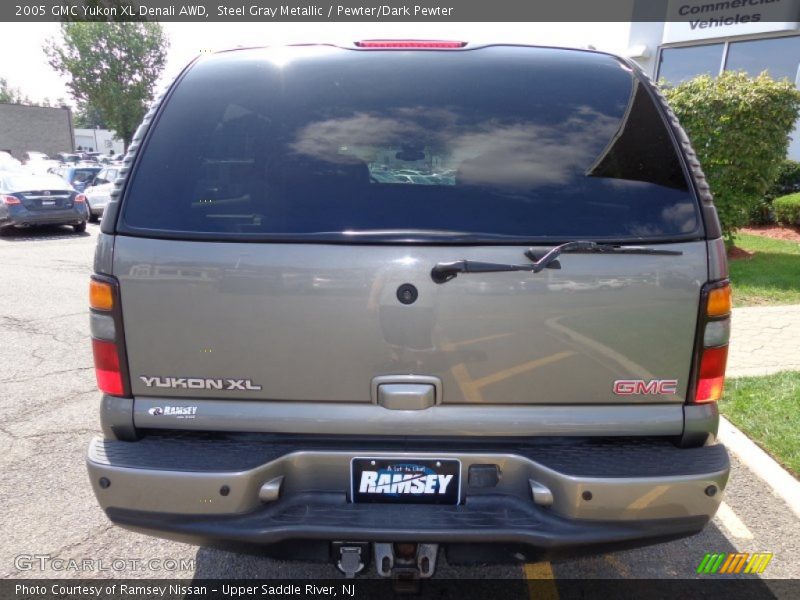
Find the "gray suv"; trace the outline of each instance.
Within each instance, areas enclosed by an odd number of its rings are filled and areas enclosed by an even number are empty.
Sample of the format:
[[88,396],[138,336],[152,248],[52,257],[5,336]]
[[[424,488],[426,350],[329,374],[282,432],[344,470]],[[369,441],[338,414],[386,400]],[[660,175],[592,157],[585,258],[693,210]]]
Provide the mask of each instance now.
[[730,296],[724,247],[712,198],[689,142],[656,88],[632,62],[600,52],[522,46],[432,42],[369,41],[346,47],[323,45],[238,50],[205,56],[188,66],[144,119],[133,142],[103,219],[91,285],[91,328],[104,434],[90,444],[87,467],[96,496],[111,521],[126,528],[172,539],[259,549],[279,556],[332,561],[351,577],[373,560],[379,575],[432,576],[440,549],[453,561],[534,560],[550,553],[651,543],[698,533],[716,512],[730,471],[726,450],[715,442],[729,336]]

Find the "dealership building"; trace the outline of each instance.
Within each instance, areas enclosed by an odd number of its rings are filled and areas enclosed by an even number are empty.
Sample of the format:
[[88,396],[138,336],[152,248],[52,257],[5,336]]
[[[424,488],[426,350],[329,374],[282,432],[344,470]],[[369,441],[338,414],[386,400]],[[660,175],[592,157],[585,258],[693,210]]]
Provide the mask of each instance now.
[[[726,70],[742,70],[754,76],[766,71],[775,79],[787,78],[800,88],[800,3],[795,0],[636,0],[633,18],[653,18],[655,11],[660,11],[663,17],[660,21],[635,21],[631,23],[627,54],[639,63],[652,78],[675,84],[702,74],[718,75]],[[789,157],[800,161],[800,122],[795,130],[789,152]]]
[[122,141],[116,137],[115,132],[107,129],[74,128],[74,145],[76,150],[91,151],[101,152],[105,154],[110,154],[119,155],[124,154],[124,145]]

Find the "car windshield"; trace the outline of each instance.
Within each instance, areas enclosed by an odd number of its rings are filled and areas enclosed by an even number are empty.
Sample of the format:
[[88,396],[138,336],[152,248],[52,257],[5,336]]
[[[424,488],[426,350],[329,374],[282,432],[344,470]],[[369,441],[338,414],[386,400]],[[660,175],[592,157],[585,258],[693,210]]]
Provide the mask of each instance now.
[[478,239],[685,239],[702,234],[698,210],[672,139],[647,90],[621,61],[603,54],[538,48],[493,47],[463,52],[366,52],[316,47],[252,51],[213,58],[194,67],[178,85],[159,118],[133,176],[124,204],[122,229],[202,233],[208,238],[258,235],[338,240],[380,231],[466,231]]

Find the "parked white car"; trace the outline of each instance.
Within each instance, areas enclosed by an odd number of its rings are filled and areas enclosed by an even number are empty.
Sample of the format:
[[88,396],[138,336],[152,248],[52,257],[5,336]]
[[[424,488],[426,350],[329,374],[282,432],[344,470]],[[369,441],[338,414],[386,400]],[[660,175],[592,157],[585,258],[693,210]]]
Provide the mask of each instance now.
[[15,158],[8,152],[4,151],[0,151],[0,171],[18,171],[21,166],[21,162]]
[[102,215],[106,206],[110,199],[110,194],[121,169],[117,166],[108,166],[100,170],[92,182],[87,185],[84,191],[87,199],[87,203],[90,213],[90,220],[94,222],[98,220]]
[[21,169],[30,174],[39,175],[47,174],[59,166],[59,162],[55,160],[50,159],[48,155],[42,152],[36,151],[27,151],[24,155],[24,164]]

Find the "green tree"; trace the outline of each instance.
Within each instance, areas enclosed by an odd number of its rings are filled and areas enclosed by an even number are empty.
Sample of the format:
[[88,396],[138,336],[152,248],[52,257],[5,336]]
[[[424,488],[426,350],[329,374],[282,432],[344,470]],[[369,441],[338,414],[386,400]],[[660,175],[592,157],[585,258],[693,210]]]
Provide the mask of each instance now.
[[23,94],[19,88],[13,87],[8,83],[7,79],[0,77],[0,103],[5,103],[20,104],[34,106],[61,108],[69,108],[64,98],[59,98],[52,100],[47,97],[40,101],[34,101],[29,97]]
[[90,103],[86,102],[81,104],[75,109],[73,121],[76,128],[85,128],[96,129],[94,128],[109,129],[99,110]]
[[159,23],[143,22],[62,22],[60,38],[48,40],[44,48],[52,68],[68,78],[67,87],[78,105],[93,107],[107,126],[115,131],[127,148],[153,97],[154,86],[165,65],[168,41]]
[[800,112],[800,93],[789,80],[775,81],[764,72],[754,79],[743,72],[725,72],[717,77],[701,76],[673,87],[665,87],[664,92],[671,106],[691,140],[705,173],[712,191],[726,241],[732,243],[735,231],[747,223],[751,212],[777,177],[788,148],[789,137]]
[[0,103],[23,104],[31,104],[30,99],[26,96],[24,96],[19,88],[12,87],[5,78],[0,77]]

